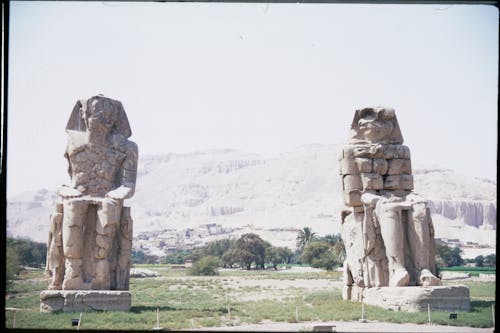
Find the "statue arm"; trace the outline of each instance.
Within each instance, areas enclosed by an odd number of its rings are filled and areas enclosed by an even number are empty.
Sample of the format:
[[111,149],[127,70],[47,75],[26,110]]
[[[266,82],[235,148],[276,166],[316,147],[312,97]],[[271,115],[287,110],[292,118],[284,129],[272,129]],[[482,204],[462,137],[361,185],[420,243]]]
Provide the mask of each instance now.
[[138,147],[134,142],[128,141],[126,145],[126,156],[124,161],[120,173],[120,186],[114,190],[107,193],[106,196],[113,199],[122,200],[132,197],[135,191],[136,178],[137,174],[138,152]]
[[361,200],[363,204],[368,206],[370,207],[374,207],[377,203],[379,200],[383,199],[383,197],[379,195],[374,194],[369,192],[364,192],[361,196]]
[[[57,191],[57,192],[61,197],[66,199],[71,198],[79,197],[83,194],[78,190],[74,188],[69,185],[63,184]],[[69,155],[75,151],[79,151],[73,147],[71,143],[71,140],[69,140],[65,151],[64,156],[66,159],[68,164],[68,168],[67,171],[70,178],[71,179],[73,178],[73,174],[72,176],[73,171],[72,166]]]

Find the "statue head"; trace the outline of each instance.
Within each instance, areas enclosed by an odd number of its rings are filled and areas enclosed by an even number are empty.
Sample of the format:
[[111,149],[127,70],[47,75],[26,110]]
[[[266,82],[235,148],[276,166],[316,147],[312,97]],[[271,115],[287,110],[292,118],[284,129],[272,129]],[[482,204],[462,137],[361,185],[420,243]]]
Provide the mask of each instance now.
[[80,100],[76,102],[69,120],[65,129],[68,130],[94,133],[98,132],[110,138],[115,137],[120,137],[125,139],[131,136],[131,130],[128,120],[121,102],[105,97],[102,95],[97,95],[85,100]]
[[350,144],[368,144],[372,143],[391,144],[402,144],[403,140],[397,119],[394,110],[390,108],[376,107],[368,107],[366,108],[356,110],[353,122],[351,126],[350,139]]

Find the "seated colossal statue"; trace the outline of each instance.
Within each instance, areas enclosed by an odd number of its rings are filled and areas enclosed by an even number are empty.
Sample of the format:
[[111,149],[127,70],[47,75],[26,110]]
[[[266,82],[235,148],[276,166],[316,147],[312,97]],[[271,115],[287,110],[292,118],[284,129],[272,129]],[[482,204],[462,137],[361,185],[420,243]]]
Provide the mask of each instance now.
[[138,154],[137,145],[127,139],[132,135],[129,123],[121,102],[99,95],[76,103],[67,125],[68,141],[65,156],[68,161],[68,171],[71,181],[71,185],[63,185],[58,191],[60,198],[55,211],[51,216],[46,270],[51,279],[48,290],[127,290],[131,255],[132,237],[132,221],[129,207],[124,207],[123,201],[134,194],[136,178]]
[[346,250],[346,259],[344,263],[344,280],[345,286],[344,299],[351,299],[361,297],[353,292],[353,287],[363,288],[389,286],[408,286],[415,285],[424,286],[439,285],[440,281],[435,275],[435,261],[434,230],[430,213],[425,200],[413,192],[413,180],[409,149],[404,144],[394,109],[376,107],[357,110],[351,126],[349,142],[343,149],[340,164],[345,208],[342,212],[341,231]]

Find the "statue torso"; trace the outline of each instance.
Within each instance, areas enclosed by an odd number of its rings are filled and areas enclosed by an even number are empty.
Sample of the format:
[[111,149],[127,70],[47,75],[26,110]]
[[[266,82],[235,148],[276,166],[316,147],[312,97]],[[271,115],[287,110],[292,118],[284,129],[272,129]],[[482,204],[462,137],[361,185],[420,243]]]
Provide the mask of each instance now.
[[122,164],[127,154],[110,145],[104,145],[89,143],[81,143],[73,144],[69,143],[67,151],[67,157],[70,162],[72,186],[77,189],[85,195],[99,196],[103,196],[120,185],[118,178],[120,174]]
[[361,144],[359,145],[349,145],[344,147],[341,160],[341,172],[345,192],[356,190],[363,192],[369,191],[381,194],[388,194],[392,192],[409,193],[413,188],[413,180],[411,168],[410,153],[408,147],[400,144]]

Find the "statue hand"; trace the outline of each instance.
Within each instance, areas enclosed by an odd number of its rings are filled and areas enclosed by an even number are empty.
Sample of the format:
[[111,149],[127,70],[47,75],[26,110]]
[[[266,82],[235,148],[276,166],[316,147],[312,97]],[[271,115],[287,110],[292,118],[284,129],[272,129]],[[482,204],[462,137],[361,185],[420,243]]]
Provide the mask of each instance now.
[[123,200],[127,198],[130,193],[131,193],[132,189],[125,186],[121,186],[109,192],[104,196],[107,198],[109,198],[117,200]]
[[62,197],[66,199],[71,198],[79,197],[83,195],[79,190],[78,192],[78,190],[66,185],[62,185],[57,191],[58,194]]
[[383,197],[380,196],[375,194],[364,192],[361,196],[361,200],[363,204],[368,205],[372,207],[374,207],[378,201],[382,199],[383,201]]

